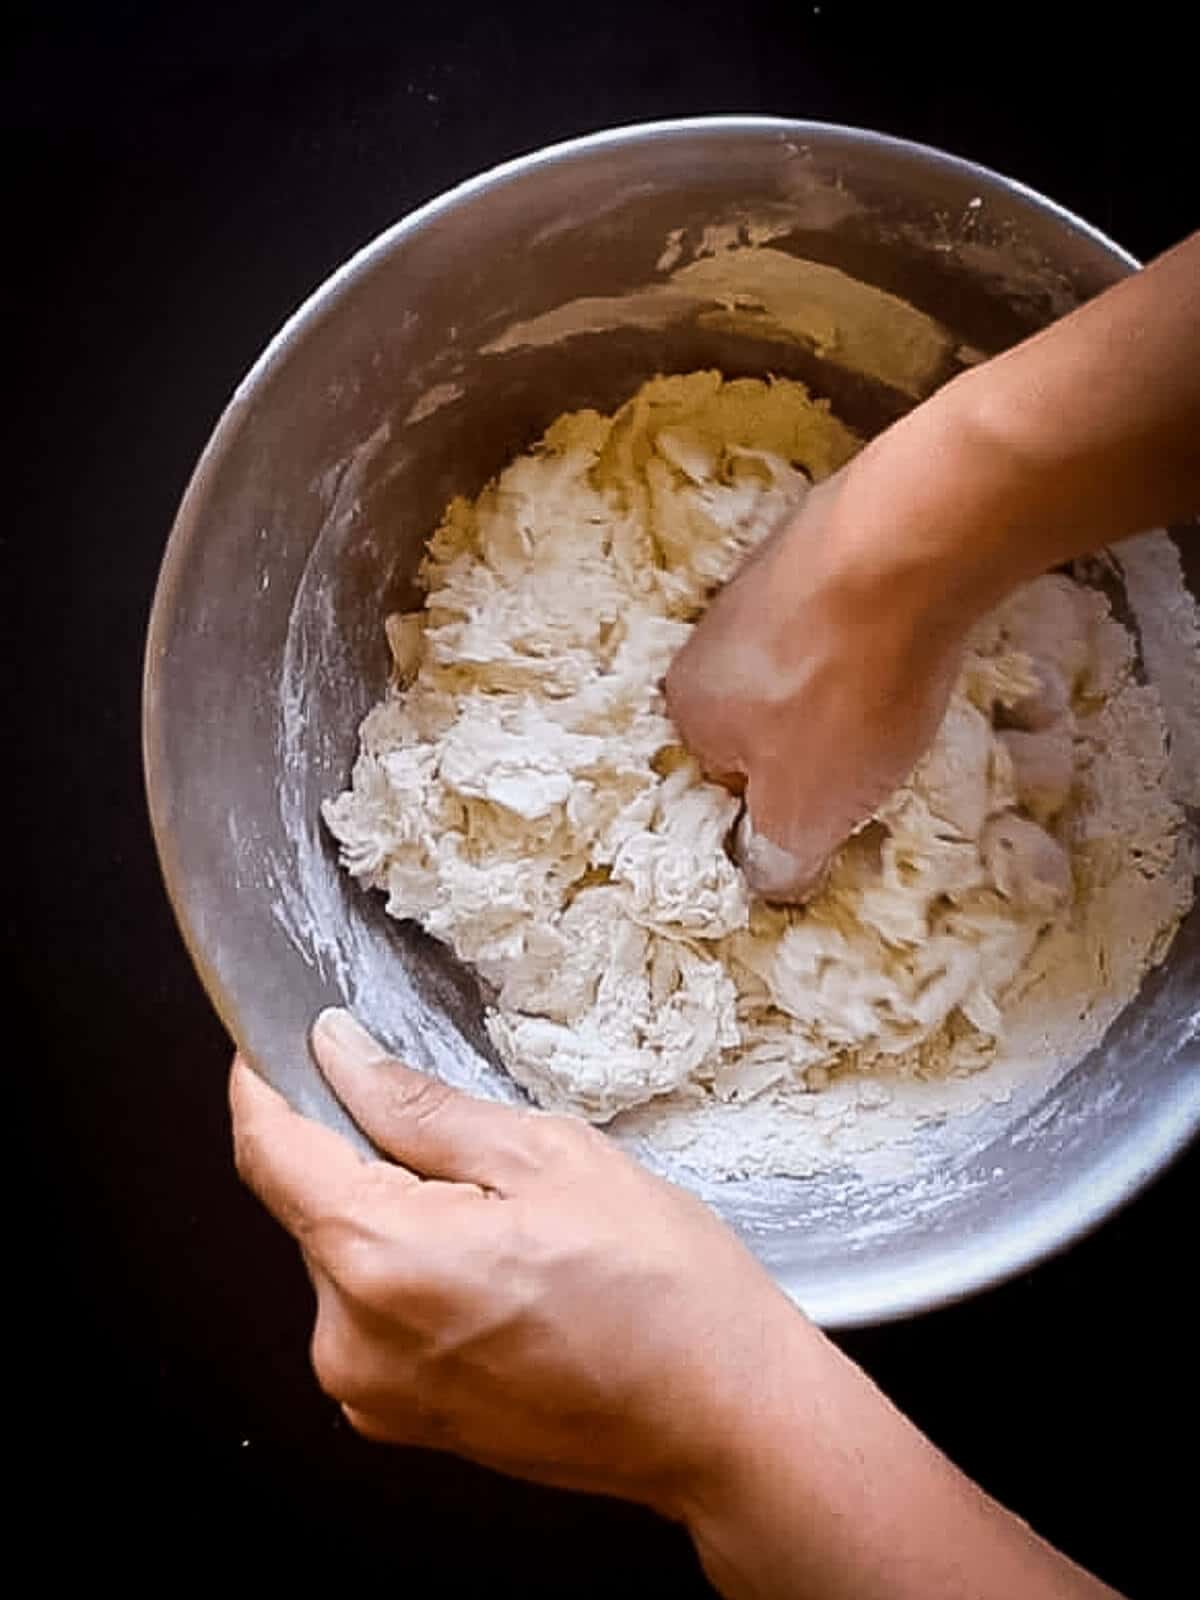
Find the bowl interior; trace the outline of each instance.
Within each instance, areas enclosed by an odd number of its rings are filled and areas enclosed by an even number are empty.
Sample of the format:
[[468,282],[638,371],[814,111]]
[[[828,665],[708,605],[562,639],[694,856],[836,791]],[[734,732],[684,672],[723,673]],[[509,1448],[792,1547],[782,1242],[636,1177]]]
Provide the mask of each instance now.
[[[400,1055],[476,1092],[517,1099],[486,1040],[477,985],[442,949],[340,873],[317,806],[347,781],[361,717],[384,689],[388,666],[383,616],[418,599],[411,583],[423,544],[452,493],[472,493],[566,408],[616,406],[650,375],[716,365],[728,375],[774,373],[802,378],[863,433],[873,433],[964,364],[1005,347],[1130,270],[1122,254],[1082,224],[1006,181],[929,151],[842,130],[754,119],[721,119],[603,135],[530,158],[467,185],[392,229],[333,278],[283,330],[239,390],[195,473],[165,559],[147,653],[146,744],[152,811],[166,878],[194,958],[228,1026],[262,1071],[303,1110],[350,1131],[309,1060],[305,1028],[322,1005],[345,1002]],[[1196,1009],[1200,978],[1200,922],[1193,911],[1165,963],[1097,1050],[1046,1096],[958,1130],[931,1130],[937,1161],[921,1182],[826,1178],[705,1184],[679,1171],[738,1227],[788,1290],[827,1325],[874,1320],[960,1295],[1036,1259],[1108,1212],[1173,1154],[1200,1120]],[[850,293],[825,271],[810,276],[799,325],[764,316],[750,245],[838,271],[859,286]],[[875,319],[905,347],[879,362],[855,335]],[[725,286],[696,291],[679,269],[721,259]]]

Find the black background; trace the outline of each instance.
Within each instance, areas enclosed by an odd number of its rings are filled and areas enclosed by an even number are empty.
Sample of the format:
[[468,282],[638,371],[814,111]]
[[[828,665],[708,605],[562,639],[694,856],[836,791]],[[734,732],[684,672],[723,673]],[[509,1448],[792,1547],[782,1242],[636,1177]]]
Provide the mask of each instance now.
[[[6,1250],[12,1456],[32,1512],[9,1533],[55,1574],[176,1582],[204,1567],[233,1580],[251,1570],[315,1581],[319,1572],[456,1594],[520,1584],[527,1593],[706,1593],[682,1535],[633,1509],[509,1483],[449,1459],[376,1449],[355,1439],[316,1390],[305,1365],[310,1296],[293,1249],[235,1183],[223,1099],[228,1045],[185,958],[160,887],[142,799],[138,722],[142,639],[161,551],[190,469],[234,384],[284,317],[348,254],[417,203],[497,160],[597,127],[674,114],[755,110],[864,125],[937,144],[1034,184],[1148,256],[1198,223],[1194,61],[1155,7],[1127,8],[1112,33],[1087,7],[1008,8],[936,18],[928,8],[713,6],[196,5],[21,9],[7,24],[3,112],[10,175],[6,321],[11,460],[3,509],[7,846],[17,888],[2,895],[9,959]],[[955,1460],[1072,1554],[1136,1596],[1186,1591],[1195,1510],[1196,1338],[1191,1312],[1200,1153],[1194,1149],[1156,1187],[1070,1255],[964,1306],[843,1342]]]

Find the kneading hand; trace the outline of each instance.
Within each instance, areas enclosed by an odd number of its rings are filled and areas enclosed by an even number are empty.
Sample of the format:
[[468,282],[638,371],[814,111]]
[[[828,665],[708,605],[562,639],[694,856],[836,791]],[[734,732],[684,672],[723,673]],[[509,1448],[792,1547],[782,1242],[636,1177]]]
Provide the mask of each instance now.
[[872,443],[840,473],[813,491],[797,516],[764,545],[713,603],[666,676],[667,701],[684,739],[712,777],[746,791],[747,806],[739,852],[751,887],[768,898],[799,899],[816,885],[831,852],[906,778],[937,730],[970,625],[1018,584],[1109,541],[1200,510],[1200,233],[1152,265],[1014,349],[954,380]]
[[772,536],[716,598],[669,670],[664,688],[675,725],[710,777],[745,793],[746,807],[735,850],[753,891],[769,899],[800,899],[816,887],[831,854],[905,779],[937,730],[960,661],[966,627],[942,626],[913,585],[880,581],[876,571],[855,564],[855,489],[860,476],[855,463],[812,491],[799,514]]

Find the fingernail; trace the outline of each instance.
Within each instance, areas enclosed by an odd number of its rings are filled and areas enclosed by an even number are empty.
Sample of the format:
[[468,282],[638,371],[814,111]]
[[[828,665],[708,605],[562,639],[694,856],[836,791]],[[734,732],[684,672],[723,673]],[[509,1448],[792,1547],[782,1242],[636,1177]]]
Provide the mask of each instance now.
[[348,1010],[332,1007],[320,1012],[313,1025],[314,1038],[327,1045],[348,1064],[354,1066],[367,1066],[377,1064],[386,1059],[386,1051]]

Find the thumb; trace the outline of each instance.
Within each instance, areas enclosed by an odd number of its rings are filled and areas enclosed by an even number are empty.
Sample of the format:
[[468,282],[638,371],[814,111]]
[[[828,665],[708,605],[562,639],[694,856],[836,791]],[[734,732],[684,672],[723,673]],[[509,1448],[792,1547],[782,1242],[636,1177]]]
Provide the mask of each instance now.
[[351,1116],[374,1143],[408,1169],[426,1177],[473,1184],[492,1191],[511,1192],[535,1165],[533,1118],[518,1110],[463,1094],[426,1073],[412,1069],[389,1055],[347,1010],[331,1008],[320,1013],[312,1029],[312,1046],[320,1070]]

